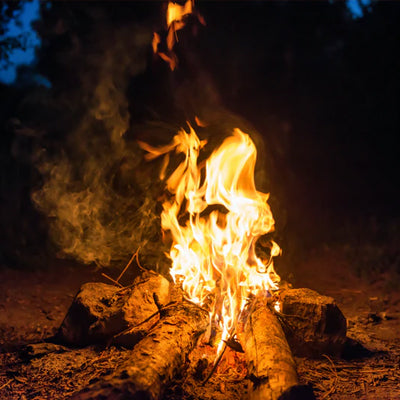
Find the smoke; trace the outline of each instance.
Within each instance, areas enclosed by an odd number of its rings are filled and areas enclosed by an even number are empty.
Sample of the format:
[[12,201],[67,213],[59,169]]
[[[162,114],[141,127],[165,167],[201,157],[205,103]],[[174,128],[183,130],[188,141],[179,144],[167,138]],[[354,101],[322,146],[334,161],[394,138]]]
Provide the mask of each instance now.
[[[152,26],[148,21],[140,23],[110,24],[108,17],[96,15],[97,25],[91,28],[91,34],[83,38],[68,30],[68,26],[57,29],[69,33],[70,48],[55,59],[63,58],[62,65],[70,65],[73,70],[66,78],[66,83],[62,84],[58,100],[60,116],[66,114],[77,123],[68,123],[69,131],[65,133],[65,140],[56,143],[43,149],[38,153],[36,164],[43,178],[42,186],[31,194],[34,204],[47,216],[51,238],[60,250],[59,256],[74,258],[84,263],[94,263],[100,266],[107,266],[125,261],[140,247],[141,260],[155,269],[160,262],[165,273],[163,255],[168,249],[162,242],[160,218],[164,182],[159,180],[160,160],[148,163],[143,160],[143,153],[136,143],[137,138],[157,146],[170,141],[177,131],[189,121],[202,139],[209,140],[204,156],[208,156],[237,127],[251,135],[259,152],[256,174],[256,182],[258,190],[267,191],[269,181],[265,169],[266,154],[263,139],[247,121],[232,113],[223,106],[211,78],[203,68],[202,51],[192,45],[191,31],[181,32],[178,51],[180,63],[177,71],[171,72],[168,65],[161,60],[153,59],[151,69],[145,66],[151,52]],[[206,127],[196,127],[195,115],[206,122]],[[144,121],[130,121],[130,116],[145,116]],[[170,168],[177,167],[179,160],[171,159]],[[68,91],[68,82],[80,83]]]
[[[82,64],[75,67],[76,79],[81,85],[72,91],[69,99],[57,99],[60,103],[68,105],[64,112],[73,116],[81,114],[74,131],[66,132],[66,138],[61,144],[61,150],[54,151],[43,147],[37,156],[37,166],[43,178],[43,185],[31,194],[34,203],[48,218],[51,237],[60,249],[60,256],[71,257],[85,263],[95,263],[103,267],[124,260],[139,247],[145,248],[142,253],[153,253],[144,245],[158,238],[160,229],[159,214],[156,210],[157,203],[151,194],[158,192],[150,171],[143,167],[142,154],[135,142],[129,139],[130,120],[129,113],[129,104],[126,94],[130,80],[145,69],[147,52],[151,39],[152,31],[139,26],[108,26],[106,17],[102,16],[101,21],[84,43],[71,33],[75,49],[68,54],[70,58]],[[81,98],[76,102],[83,108],[76,111],[77,105],[71,103],[71,99],[76,99],[78,93]]]

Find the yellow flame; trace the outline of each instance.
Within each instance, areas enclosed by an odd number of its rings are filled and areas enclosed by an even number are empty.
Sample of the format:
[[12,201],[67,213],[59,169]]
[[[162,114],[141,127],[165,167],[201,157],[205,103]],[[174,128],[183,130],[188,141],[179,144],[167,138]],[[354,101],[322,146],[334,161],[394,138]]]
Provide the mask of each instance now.
[[176,23],[175,30],[181,29],[184,25],[183,19],[186,16],[193,13],[193,0],[187,0],[183,5],[170,1],[168,4],[166,19],[167,17],[167,22],[168,28],[172,23]]
[[174,47],[178,40],[178,36],[177,32],[185,27],[187,22],[187,17],[190,15],[194,16],[199,23],[203,25],[206,24],[204,19],[194,8],[194,0],[187,0],[182,5],[173,1],[169,1],[166,14],[167,29],[167,33],[164,39],[162,40],[160,35],[156,32],[154,33],[152,43],[153,53],[158,55],[162,59],[169,64],[171,70],[174,71],[178,63],[177,57],[174,51]]
[[[256,254],[255,246],[259,237],[274,230],[274,220],[267,201],[269,196],[256,190],[254,178],[254,172],[257,152],[254,144],[248,135],[237,128],[207,160],[204,168],[197,165],[201,148],[207,143],[199,140],[193,128],[189,124],[189,131],[180,130],[170,145],[155,148],[143,143],[139,143],[148,153],[146,158],[151,159],[173,151],[184,154],[185,158],[169,177],[166,183],[168,191],[175,196],[164,203],[161,218],[162,230],[171,232],[173,241],[169,255],[172,261],[170,273],[176,283],[181,284],[189,300],[209,308],[212,318],[222,330],[222,340],[226,340],[232,332],[241,312],[245,306],[250,295],[276,288],[280,278],[274,271],[272,259],[280,253],[280,247],[272,241],[270,261],[266,264]],[[163,162],[163,175],[164,175],[169,158]],[[186,216],[186,222],[182,222],[182,216]]]

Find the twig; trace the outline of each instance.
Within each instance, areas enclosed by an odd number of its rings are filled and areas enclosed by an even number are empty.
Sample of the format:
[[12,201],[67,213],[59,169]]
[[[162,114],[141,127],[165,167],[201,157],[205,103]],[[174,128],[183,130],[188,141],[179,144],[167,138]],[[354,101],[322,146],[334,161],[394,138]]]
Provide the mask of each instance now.
[[129,261],[125,267],[116,280],[118,283],[127,270],[132,264],[135,259],[136,259],[136,262],[139,268],[143,270],[147,270],[141,266],[139,259],[139,252],[141,247],[139,246],[135,253],[134,253]]
[[[227,347],[227,343],[228,343],[233,340],[233,338],[236,333],[236,326],[234,326],[231,332],[226,340],[224,340],[224,345],[222,350],[220,354],[216,360],[215,361],[212,369],[208,375],[204,380],[201,385],[204,386],[212,376],[214,373],[223,356],[225,352]],[[251,304],[249,313],[249,317],[251,317],[251,312],[253,311],[255,302],[254,299]],[[237,319],[238,322],[241,316],[241,312]]]
[[141,270],[146,271],[147,269],[142,266],[141,265],[139,259],[139,254],[140,246],[135,254],[136,254],[136,261],[138,266]]
[[13,380],[14,379],[11,379],[8,381],[0,387],[0,391],[1,390],[8,386]]
[[325,354],[322,355],[326,358],[327,358],[331,365],[330,370],[334,373],[335,377],[335,379],[331,387],[328,392],[325,393],[321,398],[321,400],[323,400],[327,398],[330,394],[334,392],[338,378],[337,372],[334,364],[330,357]]
[[123,285],[122,285],[117,281],[112,278],[106,274],[105,273],[101,273],[101,275],[112,282],[116,285],[122,288],[123,288]]
[[132,256],[131,258],[125,267],[116,280],[118,283],[119,281],[125,273],[128,268],[129,268],[133,261],[135,257],[137,252],[135,252]]
[[136,282],[132,283],[133,284],[127,286],[123,286],[115,292],[118,293],[119,293],[132,288],[133,287],[137,285],[137,283]]
[[159,314],[166,309],[170,308],[176,305],[176,302],[171,302],[159,309],[148,317],[142,321],[135,325],[127,328],[116,334],[111,338],[110,342],[111,344],[112,340],[136,328],[144,324],[149,321],[157,315]]

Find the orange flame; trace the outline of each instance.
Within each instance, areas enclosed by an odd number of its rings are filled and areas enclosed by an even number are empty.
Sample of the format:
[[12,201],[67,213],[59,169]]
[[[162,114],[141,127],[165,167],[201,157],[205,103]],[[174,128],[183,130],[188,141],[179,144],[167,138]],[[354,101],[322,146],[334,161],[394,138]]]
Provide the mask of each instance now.
[[[169,1],[166,15],[167,29],[167,33],[163,41],[158,33],[154,32],[152,43],[153,53],[156,54],[166,62],[168,63],[172,72],[176,68],[178,61],[177,57],[174,51],[174,47],[178,40],[178,36],[177,32],[185,27],[187,22],[187,17],[190,15],[194,16],[200,24],[204,25],[206,24],[204,19],[194,8],[194,0],[187,0],[182,5],[173,1]],[[162,48],[165,40],[166,47]]]
[[[269,195],[255,190],[254,173],[256,158],[256,148],[249,136],[237,128],[233,130],[233,135],[225,139],[221,146],[215,150],[202,167],[197,164],[200,151],[207,143],[199,139],[190,124],[188,133],[181,129],[170,145],[155,148],[140,142],[141,147],[147,151],[147,160],[166,154],[161,177],[164,177],[170,151],[185,154],[185,159],[168,178],[166,184],[168,191],[175,196],[164,203],[161,218],[162,230],[171,232],[173,241],[169,255],[172,261],[170,273],[176,283],[180,283],[189,300],[209,308],[212,318],[222,330],[222,341],[231,335],[241,313],[247,302],[250,295],[267,290],[276,289],[280,278],[274,271],[272,259],[280,253],[280,247],[272,241],[270,262],[265,263],[256,254],[255,246],[259,237],[274,230],[274,220],[267,202]],[[186,215],[187,221],[182,224],[182,214]]]
[[167,14],[166,19],[167,17],[167,24],[169,28],[175,22],[175,30],[178,30],[184,27],[184,23],[183,21],[186,16],[193,13],[193,9],[194,1],[192,0],[188,0],[182,5],[178,4],[171,1],[168,3]]

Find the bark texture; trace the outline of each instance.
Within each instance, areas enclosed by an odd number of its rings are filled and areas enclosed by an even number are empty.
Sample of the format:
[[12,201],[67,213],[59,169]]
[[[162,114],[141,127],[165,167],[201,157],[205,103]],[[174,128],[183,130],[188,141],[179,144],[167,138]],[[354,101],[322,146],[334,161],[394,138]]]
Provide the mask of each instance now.
[[[170,296],[169,290],[170,286],[168,281],[162,276],[151,271],[147,271],[136,279],[131,287],[124,288],[97,282],[87,283],[82,286],[73,301],[61,326],[57,335],[57,340],[65,344],[83,346],[90,344],[108,341],[115,335],[131,326],[135,326],[159,311],[154,299],[155,293],[160,303],[165,305],[169,302]],[[141,325],[130,338],[131,345],[135,344],[145,335],[148,330],[157,320],[157,318]]]
[[267,300],[263,297],[257,297],[252,311],[244,327],[243,333],[238,335],[246,356],[249,373],[254,385],[249,397],[254,400],[312,399],[314,398],[312,391],[306,386],[299,385],[298,380],[295,363],[290,349],[281,326],[278,320],[267,304]]
[[298,356],[319,357],[323,354],[327,354],[335,356],[339,356],[343,350],[346,339],[346,319],[332,297],[323,296],[310,289],[304,288],[298,289],[288,289],[280,292],[279,297],[281,304],[281,316],[286,337],[294,354]]
[[198,338],[208,325],[208,313],[194,305],[186,302],[181,302],[165,308],[163,315],[158,324],[149,331],[148,335],[133,348],[131,360],[120,366],[111,377],[87,388],[73,396],[73,400],[105,399],[112,400],[141,399],[152,400],[161,398],[164,388],[183,367],[189,354],[196,344]]

